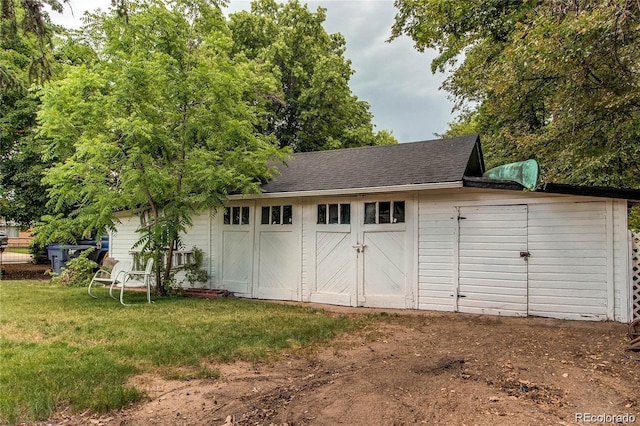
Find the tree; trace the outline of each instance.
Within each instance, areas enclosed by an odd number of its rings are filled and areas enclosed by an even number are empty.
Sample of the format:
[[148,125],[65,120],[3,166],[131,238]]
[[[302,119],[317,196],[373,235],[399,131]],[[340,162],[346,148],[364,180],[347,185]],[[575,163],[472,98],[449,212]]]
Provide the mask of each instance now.
[[492,0],[445,2],[437,0],[396,0],[398,12],[393,30],[394,37],[405,33],[414,39],[417,49],[436,48],[440,54],[432,63],[432,71],[452,71],[442,86],[458,100],[457,106],[464,111],[460,120],[452,125],[449,134],[472,129],[482,134],[489,165],[537,157],[547,180],[584,184],[640,187],[640,4],[635,1],[572,0],[548,2]]
[[164,1],[128,1],[126,15],[114,11],[92,16],[79,37],[95,50],[97,60],[93,63],[69,66],[66,77],[47,86],[44,91],[39,116],[42,137],[48,140],[45,158],[58,162],[46,173],[45,181],[50,187],[50,207],[55,211],[73,210],[68,216],[49,216],[40,233],[42,238],[56,239],[62,236],[59,230],[87,233],[113,228],[115,221],[113,212],[131,209],[147,210],[149,219],[138,243],[142,251],[153,255],[156,264],[162,265],[164,254],[168,253],[163,274],[160,266],[155,270],[158,287],[163,293],[171,270],[172,249],[180,245],[180,234],[190,226],[192,216],[209,207],[220,207],[229,192],[257,192],[261,181],[270,178],[272,170],[266,162],[282,159],[287,151],[278,149],[275,138],[262,135],[255,130],[262,125],[260,105],[263,97],[276,91],[275,81],[257,63],[241,58],[230,59],[232,43],[226,22],[219,8],[206,0]]
[[55,11],[62,12],[62,3],[55,0],[39,1],[1,0],[0,15],[0,217],[26,225],[33,224],[45,211],[46,196],[45,187],[41,184],[42,174],[47,165],[42,163],[40,146],[34,139],[36,123],[36,112],[40,101],[37,92],[32,88],[52,78],[56,70],[57,59],[54,55],[54,45],[53,38],[55,30],[43,8],[46,3]]
[[353,72],[350,61],[344,58],[345,38],[339,34],[327,34],[322,25],[325,20],[325,9],[319,7],[314,14],[296,0],[278,5],[274,0],[257,0],[252,3],[251,12],[243,11],[230,15],[230,24],[234,42],[233,53],[271,65],[274,73],[279,76],[282,95],[270,97],[268,120],[263,132],[276,135],[282,146],[290,146],[296,151],[309,151],[380,144],[398,143],[388,131],[373,134],[372,115],[369,111],[369,105],[353,95],[349,87],[349,81]]

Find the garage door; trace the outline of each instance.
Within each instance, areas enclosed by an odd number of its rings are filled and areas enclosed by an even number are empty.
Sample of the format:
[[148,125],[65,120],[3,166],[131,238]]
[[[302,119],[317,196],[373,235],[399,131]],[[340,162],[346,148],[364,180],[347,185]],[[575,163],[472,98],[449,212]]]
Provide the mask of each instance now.
[[401,199],[379,199],[369,198],[355,202],[346,199],[336,200],[319,200],[313,206],[316,211],[316,223],[313,227],[312,257],[313,261],[310,299],[317,302],[356,306],[401,308],[412,307],[410,297],[411,292],[408,286],[408,272],[412,264],[411,249],[411,234],[407,229],[408,216],[405,212],[408,201]]
[[256,241],[254,259],[254,270],[257,275],[256,286],[254,290],[254,297],[264,299],[287,300],[299,300],[299,276],[301,257],[301,252],[298,242],[298,238],[300,226],[300,214],[297,210],[299,206],[284,204],[258,205],[259,221],[256,225]]
[[247,204],[228,206],[223,215],[221,227],[220,265],[222,284],[223,288],[241,297],[251,297],[252,291],[251,287],[253,259],[253,205]]
[[310,297],[311,302],[325,303],[349,306],[356,306],[357,296],[357,262],[355,225],[351,225],[352,213],[352,204],[350,199],[338,199],[336,200],[322,200],[314,203],[315,213],[315,224],[311,226],[314,240],[312,256],[315,260]]
[[461,207],[459,211],[459,279],[457,295],[457,306],[459,312],[519,316],[527,316],[527,263],[526,259],[527,247],[527,208],[524,204],[510,206],[495,206]]

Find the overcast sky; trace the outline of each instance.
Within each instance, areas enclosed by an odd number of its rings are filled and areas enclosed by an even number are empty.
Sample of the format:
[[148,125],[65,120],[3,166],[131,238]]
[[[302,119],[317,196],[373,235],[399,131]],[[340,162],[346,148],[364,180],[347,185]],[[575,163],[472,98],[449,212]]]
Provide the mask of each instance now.
[[[325,27],[328,33],[342,33],[346,40],[346,55],[352,62],[352,68],[355,72],[351,81],[351,87],[354,94],[371,105],[376,130],[387,129],[401,142],[435,139],[434,133],[442,133],[453,119],[452,104],[447,98],[447,94],[439,89],[444,76],[440,74],[432,75],[430,69],[431,53],[420,53],[413,48],[412,41],[405,36],[387,44],[396,11],[392,0],[324,0],[306,2],[313,12],[319,5],[327,9]],[[64,26],[77,28],[82,23],[80,19],[85,10],[108,9],[111,0],[70,0],[74,16],[67,10],[63,16],[52,12],[53,21]],[[249,8],[250,2],[231,0],[229,12]]]

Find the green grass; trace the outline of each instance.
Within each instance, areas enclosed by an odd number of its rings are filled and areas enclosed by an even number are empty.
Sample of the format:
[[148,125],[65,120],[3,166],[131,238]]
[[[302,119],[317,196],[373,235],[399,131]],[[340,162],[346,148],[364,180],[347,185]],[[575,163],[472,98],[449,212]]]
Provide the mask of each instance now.
[[6,253],[16,253],[27,254],[31,254],[30,249],[28,248],[17,248],[7,247],[5,250]]
[[85,288],[57,287],[42,283],[25,281],[0,281],[0,423],[14,424],[45,419],[58,409],[69,406],[76,411],[90,409],[98,412],[118,408],[141,397],[139,390],[126,386],[126,380],[134,374],[151,373],[179,379],[202,378],[217,378],[219,373],[210,365],[237,359],[255,361],[276,355],[287,349],[295,349],[326,342],[341,331],[352,330],[365,324],[362,319],[328,315],[323,311],[303,307],[236,299],[165,298],[156,300],[152,305],[146,304],[143,293],[126,294],[127,301],[137,305],[124,307],[109,297],[106,289],[96,289],[97,299],[89,298]]

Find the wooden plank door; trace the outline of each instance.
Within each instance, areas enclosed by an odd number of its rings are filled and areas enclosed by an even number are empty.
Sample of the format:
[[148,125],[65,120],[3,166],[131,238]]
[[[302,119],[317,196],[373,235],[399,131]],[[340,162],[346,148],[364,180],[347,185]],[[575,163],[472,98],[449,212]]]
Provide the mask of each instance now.
[[308,225],[312,228],[311,256],[314,260],[311,272],[311,285],[310,298],[312,302],[351,306],[357,306],[357,271],[356,232],[357,224],[352,224],[352,220],[356,218],[353,204],[349,198],[339,199],[319,199],[312,202],[313,212],[313,224]]
[[529,260],[529,314],[564,319],[607,319],[607,239],[606,222],[607,218],[606,203],[602,202],[573,202],[530,205],[529,210],[529,220],[528,237],[531,256]]
[[252,292],[254,225],[255,216],[254,211],[254,204],[250,202],[230,204],[220,216],[220,227],[221,231],[220,246],[220,266],[222,287],[241,297],[251,297]]
[[457,298],[457,310],[461,312],[500,315],[527,316],[528,247],[527,240],[527,205],[507,205],[498,206],[459,207],[459,262]]
[[257,274],[257,284],[254,288],[254,297],[263,299],[286,300],[299,300],[301,253],[299,238],[301,226],[301,206],[290,201],[275,200],[261,203],[257,206],[256,239],[254,259],[254,269]]
[[411,200],[399,197],[390,196],[385,198],[373,199],[365,199],[362,205],[361,226],[357,244],[363,245],[358,253],[359,287],[358,302],[359,306],[376,307],[401,308],[413,307],[412,294],[409,284],[409,273],[412,263],[412,204]]

